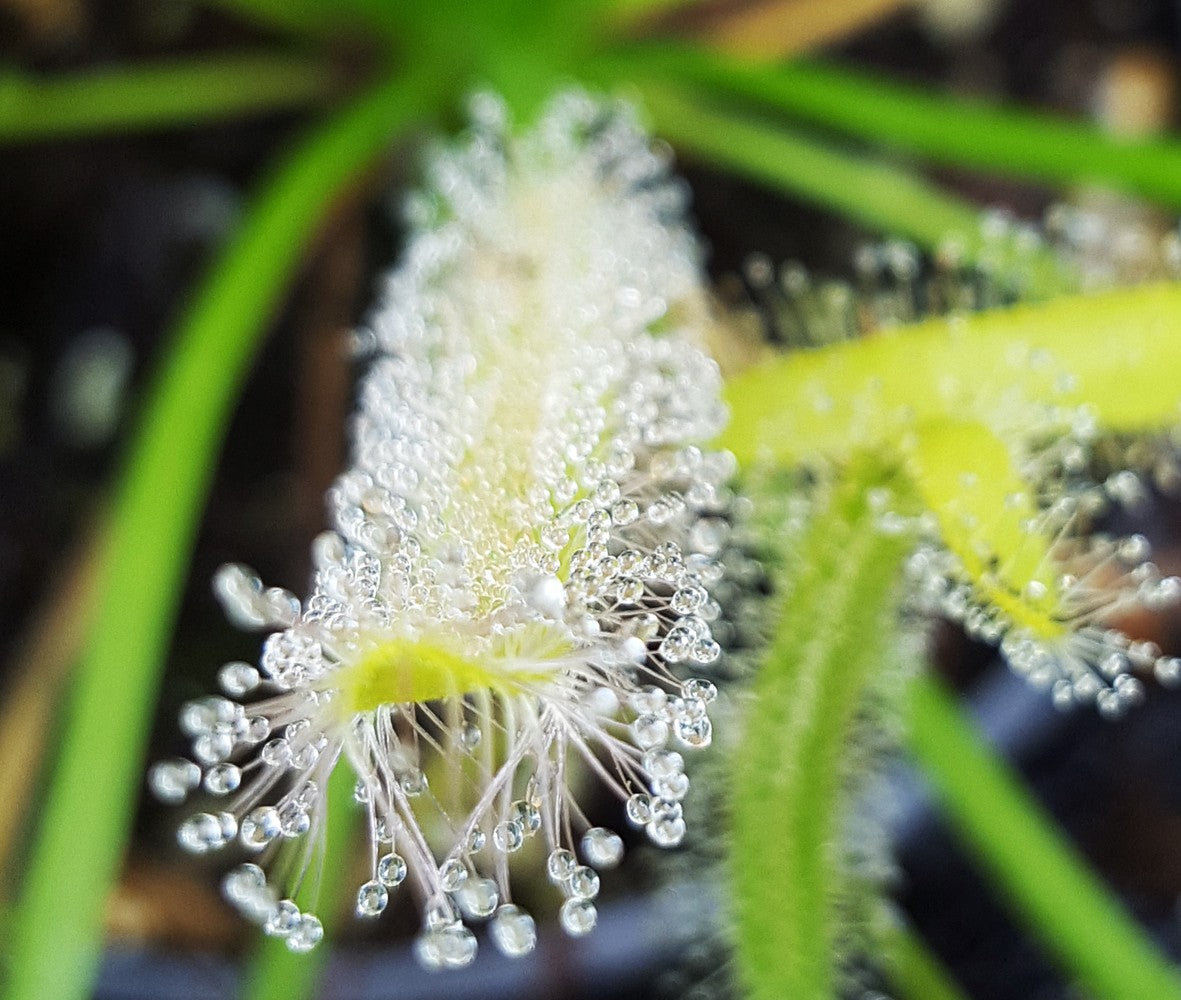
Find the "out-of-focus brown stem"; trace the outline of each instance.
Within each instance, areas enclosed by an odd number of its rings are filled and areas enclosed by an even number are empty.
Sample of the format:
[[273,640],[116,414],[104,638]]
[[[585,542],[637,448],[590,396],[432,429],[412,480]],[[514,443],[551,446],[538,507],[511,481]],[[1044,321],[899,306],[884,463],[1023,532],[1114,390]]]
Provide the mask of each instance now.
[[[16,646],[11,680],[0,701],[0,759],[5,762],[0,771],[0,870],[9,876],[14,852],[19,845],[22,824],[33,800],[33,792],[53,735],[55,712],[64,686],[81,647],[94,603],[96,582],[106,536],[106,517],[99,516],[71,554],[66,557],[64,567]],[[15,886],[17,879],[5,877],[0,882],[5,887]]]
[[680,5],[656,16],[640,27],[641,34],[690,36],[718,49],[747,58],[770,60],[808,51],[843,38],[912,4],[914,0],[705,0],[699,3]]
[[345,206],[325,234],[301,296],[300,320],[296,334],[296,404],[294,414],[296,517],[302,535],[311,538],[324,527],[324,492],[343,467],[345,431],[351,386],[348,340],[364,275],[364,221],[358,205]]

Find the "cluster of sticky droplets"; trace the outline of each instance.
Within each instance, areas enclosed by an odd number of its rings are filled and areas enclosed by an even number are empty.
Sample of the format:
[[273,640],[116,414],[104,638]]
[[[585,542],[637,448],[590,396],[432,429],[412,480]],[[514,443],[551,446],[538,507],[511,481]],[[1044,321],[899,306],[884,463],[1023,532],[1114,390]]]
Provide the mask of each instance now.
[[[998,646],[1012,668],[1036,686],[1050,690],[1055,706],[1064,709],[1093,703],[1106,718],[1118,718],[1144,698],[1143,677],[1150,676],[1167,687],[1181,683],[1181,658],[1164,654],[1153,641],[1131,639],[1113,623],[1136,608],[1158,613],[1181,602],[1181,579],[1163,575],[1150,560],[1151,546],[1141,534],[1115,539],[1100,533],[1068,533],[1073,516],[1062,512],[1078,510],[1075,498],[1058,501],[1030,528],[1045,536],[1049,525],[1060,525],[1058,589],[1061,593],[1052,617],[1063,633],[1049,640],[1031,627],[1016,622],[983,594],[955,556],[930,535],[906,563],[917,605],[959,624],[971,638]],[[1048,586],[1038,579],[1027,580],[1021,597],[1034,604],[1045,600]]]
[[558,97],[531,132],[513,136],[498,102],[481,97],[469,142],[432,158],[428,190],[411,204],[412,237],[357,348],[370,360],[353,426],[353,462],[329,494],[334,529],[316,540],[314,589],[302,606],[237,565],[219,572],[215,590],[235,622],[279,629],[266,639],[259,665],[231,662],[219,674],[226,698],[202,698],[181,710],[193,757],[159,763],[149,779],[159,796],[174,803],[197,791],[228,798],[224,809],[185,820],[179,842],[196,853],[236,844],[257,857],[227,876],[224,895],[242,913],[299,952],[315,944],[323,928],[293,900],[323,830],[328,777],[347,758],[370,833],[372,869],[355,894],[358,917],[377,917],[409,891],[423,918],[415,953],[430,968],[465,966],[477,952],[471,924],[487,920],[491,940],[505,955],[524,955],[536,942],[535,920],[510,897],[509,862],[531,839],[543,843],[547,876],[560,892],[559,923],[572,936],[594,928],[600,875],[622,860],[623,839],[586,819],[574,796],[581,774],[595,773],[654,844],[672,848],[685,836],[682,802],[689,786],[680,752],[709,746],[714,684],[697,676],[719,660],[717,586],[731,525],[733,457],[704,447],[724,423],[718,369],[699,347],[708,318],[695,242],[683,223],[684,192],[625,110],[573,94]]
[[[1162,439],[1128,443],[1103,439],[1091,412],[1066,401],[1075,381],[1069,370],[1043,351],[1009,358],[1011,364],[1047,374],[1052,394],[1038,403],[1035,427],[1028,408],[998,409],[990,417],[1014,440],[1020,440],[1020,471],[1039,510],[1029,532],[1049,540],[1061,599],[1053,614],[1062,634],[1052,639],[1017,623],[989,597],[946,544],[934,517],[894,504],[888,490],[880,491],[876,520],[885,533],[915,532],[923,541],[908,565],[915,605],[956,622],[974,639],[998,645],[1014,670],[1049,691],[1060,708],[1092,703],[1107,717],[1118,717],[1142,699],[1146,676],[1168,686],[1179,682],[1181,661],[1148,642],[1129,639],[1118,627],[1121,617],[1137,608],[1156,612],[1181,601],[1181,582],[1158,571],[1143,537],[1113,538],[1093,529],[1113,510],[1135,508],[1155,489],[1175,491],[1181,483],[1177,441]],[[1132,218],[1058,204],[1047,212],[1043,228],[1020,222],[1000,210],[983,215],[975,254],[967,256],[961,240],[949,240],[930,256],[899,239],[864,245],[855,253],[853,279],[819,279],[797,261],[776,265],[764,254],[752,254],[723,295],[736,304],[738,316],[772,342],[793,350],[821,347],[936,316],[954,316],[1065,291],[1093,291],[1181,276],[1181,233],[1146,214]],[[1044,583],[1032,579],[1017,600],[1045,601]],[[1027,288],[1029,274],[1038,266],[1053,272],[1045,288]],[[1097,468],[1112,471],[1093,482]]]
[[[738,315],[752,321],[767,339],[786,348],[808,348],[839,342],[928,317],[979,311],[1070,290],[1090,292],[1181,277],[1181,229],[1164,227],[1150,217],[1129,219],[1061,204],[1049,208],[1042,227],[1020,221],[1000,209],[982,215],[975,253],[967,255],[962,238],[950,238],[929,256],[904,239],[863,244],[854,252],[852,278],[830,278],[815,274],[801,262],[792,260],[777,264],[765,253],[751,253],[745,260],[740,274],[721,281],[719,293]],[[1048,287],[1029,288],[1029,277],[1041,261]]]

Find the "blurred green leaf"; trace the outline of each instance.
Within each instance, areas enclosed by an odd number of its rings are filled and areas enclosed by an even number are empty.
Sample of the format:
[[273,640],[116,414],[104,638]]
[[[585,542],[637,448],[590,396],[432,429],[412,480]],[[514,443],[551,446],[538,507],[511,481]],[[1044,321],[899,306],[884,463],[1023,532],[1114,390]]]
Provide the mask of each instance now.
[[968,1000],[967,996],[913,928],[908,925],[903,914],[886,908],[873,929],[874,944],[879,950],[878,958],[891,990],[902,1000]]
[[1087,995],[1098,1000],[1177,1000],[1181,995],[1181,975],[1158,954],[1120,904],[1055,829],[1053,823],[999,758],[989,751],[972,723],[937,681],[923,674],[912,682],[908,740],[912,752],[933,786],[956,832],[982,864],[1013,909]]
[[332,98],[340,88],[340,74],[325,60],[294,55],[255,53],[212,56],[141,64],[131,67],[40,77],[24,74],[0,75],[0,144],[75,137],[110,132],[185,127],[229,118],[285,111],[319,104]]
[[[968,263],[979,263],[984,255],[995,256],[996,247],[989,244],[981,227],[980,210],[906,171],[866,156],[829,146],[777,124],[749,118],[676,87],[655,82],[646,77],[634,81],[655,131],[691,156],[844,215],[881,233],[909,239],[931,252],[954,240]],[[1061,268],[1047,250],[1036,248],[1028,252],[1017,278],[1029,293],[1040,296],[1062,287]]]
[[705,85],[714,96],[730,95],[801,121],[857,136],[894,149],[922,154],[935,161],[1056,183],[1103,182],[1181,209],[1181,141],[1171,137],[1136,139],[1114,136],[1093,125],[1037,112],[948,96],[862,72],[805,59],[777,65],[748,62],[697,48],[651,45],[624,52],[620,57],[630,73]]
[[143,416],[122,479],[93,632],[74,681],[60,742],[60,753],[39,826],[10,944],[9,975],[2,995],[9,1000],[81,1000],[87,993],[101,946],[101,922],[107,889],[115,878],[142,771],[142,753],[180,588],[222,434],[254,350],[309,241],[335,198],[390,146],[393,137],[431,106],[434,91],[417,77],[381,83],[310,136],[264,183],[238,234],[222,254],[183,319]]

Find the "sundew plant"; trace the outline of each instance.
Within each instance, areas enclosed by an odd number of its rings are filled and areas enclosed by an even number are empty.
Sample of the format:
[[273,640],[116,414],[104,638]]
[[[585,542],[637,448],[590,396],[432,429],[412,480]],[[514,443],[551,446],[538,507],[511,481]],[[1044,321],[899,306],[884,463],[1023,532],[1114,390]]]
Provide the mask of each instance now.
[[[838,998],[847,986],[841,840],[865,725],[888,728],[922,770],[986,876],[1066,976],[1095,998],[1181,998],[1181,976],[1076,854],[921,663],[895,669],[922,622],[947,618],[998,652],[1054,705],[1134,726],[1135,706],[1181,680],[1179,659],[1119,628],[1129,610],[1176,608],[1181,582],[1157,570],[1147,541],[1101,531],[1108,511],[1177,480],[1181,306],[1174,241],[1122,283],[1021,227],[997,226],[976,206],[883,158],[879,147],[1055,184],[1089,180],[1181,210],[1181,145],[1117,141],[1084,125],[939,97],[814,62],[757,59],[674,14],[700,5],[632,0],[393,4],[217,0],[287,40],[274,50],[16,81],[0,112],[0,137],[6,144],[189,125],[318,103],[321,118],[263,180],[238,230],[211,265],[175,332],[121,474],[87,646],[63,700],[60,748],[29,821],[28,863],[5,940],[5,998],[88,996],[102,945],[101,918],[142,786],[177,808],[178,842],[191,854],[225,853],[223,897],[263,933],[243,980],[251,998],[312,996],[342,908],[364,922],[412,899],[418,961],[442,972],[472,963],[483,940],[513,958],[529,954],[551,919],[574,938],[595,931],[599,887],[623,856],[624,838],[585,816],[579,796],[604,788],[650,844],[677,850],[696,789],[692,758],[725,744],[708,771],[724,790],[724,814],[712,821],[735,983],[750,997]],[[145,762],[150,715],[202,503],[235,396],[304,249],[336,200],[394,148],[414,149],[420,177],[407,201],[408,240],[358,338],[364,359],[348,463],[332,489],[306,595],[266,587],[241,564],[220,570],[214,587],[231,620],[264,633],[258,661],[220,667],[221,691],[183,706],[187,757]],[[714,300],[670,148],[912,244],[887,251],[903,304],[877,314],[846,285],[822,296],[789,279],[778,343],[737,346],[739,320]],[[737,680],[716,671],[740,622],[723,602],[730,530],[747,520],[776,567],[759,664]],[[960,990],[914,934],[892,925],[858,940],[900,998],[955,998]],[[513,888],[529,856],[552,885],[552,912],[528,913]],[[360,52],[368,67],[344,89],[337,63]],[[918,255],[942,263],[944,281],[919,282]]]

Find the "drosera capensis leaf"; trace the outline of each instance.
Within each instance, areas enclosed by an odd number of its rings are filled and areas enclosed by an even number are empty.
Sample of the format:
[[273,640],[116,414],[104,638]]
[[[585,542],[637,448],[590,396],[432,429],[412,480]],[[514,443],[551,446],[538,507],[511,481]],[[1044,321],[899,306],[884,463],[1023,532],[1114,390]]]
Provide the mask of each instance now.
[[753,1000],[794,997],[822,1000],[837,996],[835,953],[841,873],[835,844],[847,797],[845,759],[851,726],[866,689],[886,654],[881,637],[894,635],[899,567],[912,542],[908,533],[882,533],[868,499],[870,489],[887,481],[879,464],[867,461],[851,467],[817,506],[791,560],[795,569],[782,597],[782,615],[768,655],[756,679],[739,756],[733,773],[731,862],[737,962],[741,979]]
[[983,424],[948,419],[923,422],[903,439],[907,473],[923,506],[934,514],[943,544],[954,554],[984,603],[1002,612],[1007,620],[1046,641],[1061,638],[1069,632],[1069,624],[1057,613],[1062,604],[1061,570],[1052,555],[1055,536],[1044,528],[1034,501],[1033,488],[1022,479],[1008,447]]
[[725,390],[732,417],[722,441],[743,463],[761,458],[788,465],[844,457],[858,450],[889,447],[924,420],[972,420],[1003,434],[1006,430],[1066,426],[1082,407],[1103,430],[1143,434],[1168,428],[1181,417],[1181,388],[1175,376],[1181,368],[1181,283],[1162,283],[1101,293],[1066,296],[1040,304],[1015,306],[969,315],[933,319],[814,350],[795,351],[759,364],[730,379]]

